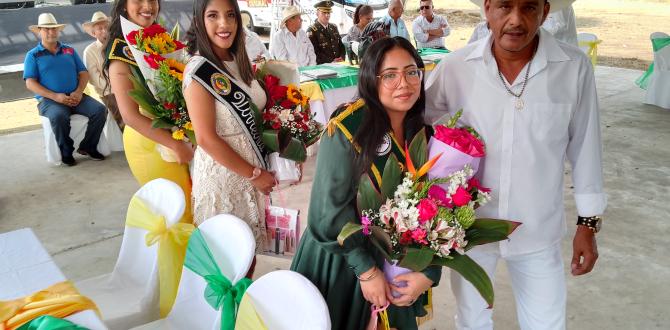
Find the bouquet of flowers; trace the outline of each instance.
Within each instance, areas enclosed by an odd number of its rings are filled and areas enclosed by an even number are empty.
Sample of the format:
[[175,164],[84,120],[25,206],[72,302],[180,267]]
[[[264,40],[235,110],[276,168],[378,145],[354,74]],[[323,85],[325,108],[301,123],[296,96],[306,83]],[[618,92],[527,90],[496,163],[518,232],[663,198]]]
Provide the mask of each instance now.
[[[152,127],[170,129],[175,140],[186,140],[195,144],[195,137],[190,119],[188,115],[182,90],[183,73],[186,59],[184,45],[177,40],[178,29],[174,29],[170,35],[160,24],[154,24],[144,29],[121,16],[122,31],[140,71],[134,69],[131,78],[134,88],[129,94],[140,106],[143,113],[152,119]],[[170,150],[159,145],[159,150],[166,161],[176,161]]]
[[428,145],[429,153],[429,157],[434,157],[438,154],[444,155],[431,169],[428,173],[429,179],[444,177],[450,174],[463,169],[467,165],[472,169],[471,173],[468,178],[472,177],[478,170],[480,160],[485,156],[485,146],[478,133],[472,127],[456,127],[457,122],[463,113],[461,109],[448,121],[446,125],[435,125],[435,133],[431,138]]
[[[474,246],[506,239],[521,224],[513,221],[475,218],[475,207],[490,201],[489,190],[472,177],[474,170],[468,163],[450,174],[440,177],[428,178],[428,173],[446,154],[440,153],[430,159],[425,135],[422,130],[405,149],[407,172],[403,172],[397,158],[392,154],[385,165],[381,185],[378,191],[369,175],[365,174],[360,181],[357,202],[361,217],[361,223],[347,223],[337,238],[342,246],[348,238],[362,231],[386,258],[384,273],[390,283],[397,274],[413,271],[421,271],[432,265],[446,266],[458,272],[474,286],[491,306],[494,298],[492,285],[485,271],[464,253]],[[404,283],[394,283],[400,287]]]

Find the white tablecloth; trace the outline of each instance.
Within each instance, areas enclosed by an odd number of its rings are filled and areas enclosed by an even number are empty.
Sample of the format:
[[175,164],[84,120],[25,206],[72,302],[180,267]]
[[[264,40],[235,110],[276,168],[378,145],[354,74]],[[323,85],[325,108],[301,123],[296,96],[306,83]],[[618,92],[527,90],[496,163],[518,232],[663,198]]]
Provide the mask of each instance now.
[[328,121],[332,113],[336,110],[338,106],[344,103],[353,102],[357,94],[357,85],[347,87],[332,89],[328,89],[322,92],[324,96],[324,100],[310,100],[310,109],[315,115],[315,120],[320,123],[325,125]]
[[[0,234],[0,300],[11,300],[26,296],[55,284],[67,280],[63,274],[42,245],[31,229],[26,228],[18,230]],[[87,310],[71,315],[65,319],[93,330],[108,329],[92,310]]]

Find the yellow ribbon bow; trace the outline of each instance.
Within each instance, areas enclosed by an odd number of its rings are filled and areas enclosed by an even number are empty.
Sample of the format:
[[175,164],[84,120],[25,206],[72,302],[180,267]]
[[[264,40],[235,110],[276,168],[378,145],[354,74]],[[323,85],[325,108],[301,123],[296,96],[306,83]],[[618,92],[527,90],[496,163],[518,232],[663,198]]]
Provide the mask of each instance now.
[[158,243],[158,262],[159,284],[159,305],[161,318],[167,316],[175,301],[182,270],[187,244],[190,236],[195,227],[191,224],[183,223],[178,223],[168,227],[164,216],[153,213],[144,202],[138,196],[133,196],[130,202],[127,215],[126,224],[128,226],[147,230],[148,232],[145,236],[145,243],[148,246]]
[[240,303],[237,315],[235,326],[235,330],[266,330],[268,329],[258,314],[256,310],[251,297],[247,294],[245,294],[242,299]]
[[25,297],[9,301],[0,301],[0,330],[13,330],[30,321],[40,316],[49,315],[59,318],[63,318],[72,314],[89,309],[93,309],[99,316],[100,314],[94,302],[88,298],[81,295],[70,281],[63,281],[55,284],[45,289]]

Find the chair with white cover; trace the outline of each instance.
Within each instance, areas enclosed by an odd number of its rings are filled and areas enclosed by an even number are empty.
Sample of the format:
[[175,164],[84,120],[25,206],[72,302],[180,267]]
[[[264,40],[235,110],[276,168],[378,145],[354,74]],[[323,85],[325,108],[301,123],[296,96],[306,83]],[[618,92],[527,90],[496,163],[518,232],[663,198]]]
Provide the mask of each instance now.
[[[222,314],[227,316],[227,320],[233,322],[237,303],[246,288],[251,282],[246,276],[255,255],[255,241],[252,231],[244,221],[232,215],[222,214],[213,217],[202,223],[193,233],[189,242],[178,292],[174,305],[167,317],[135,328],[133,329],[191,329],[195,330],[206,329],[221,329]],[[225,328],[231,328],[230,324]]]
[[329,330],[331,326],[328,307],[322,295],[312,282],[300,274],[289,270],[277,270],[262,276],[251,284],[241,301],[235,330],[259,330],[263,329],[282,330]]
[[[47,162],[56,165],[60,165],[62,160],[62,156],[59,148],[50,122],[48,118],[44,116],[40,116],[45,142],[45,150]],[[82,115],[76,114],[70,115],[70,124],[71,128],[70,133],[70,137],[74,143],[74,149],[76,150],[83,139],[86,132],[88,122],[88,118]],[[108,156],[111,152],[105,134],[101,134],[97,147],[98,151],[105,156]]]
[[[76,283],[81,293],[95,301],[101,312],[103,320],[110,329],[127,329],[131,327],[153,321],[160,317],[159,306],[159,266],[158,262],[159,244],[147,245],[147,238],[148,230],[128,225],[135,209],[141,208],[132,199],[128,211],[128,218],[118,259],[112,273],[92,278]],[[148,182],[135,193],[133,199],[139,199],[146,208],[155,215],[163,218],[167,229],[176,227],[185,210],[185,196],[182,190],[178,185],[171,181],[159,178]]]
[[654,51],[654,67],[648,82],[645,103],[655,105],[666,109],[670,109],[670,37],[667,33],[659,32],[655,32],[650,35]]
[[598,39],[596,35],[592,33],[578,33],[577,37],[578,41],[579,47],[590,59],[594,68],[597,63],[597,51],[598,45],[603,41]]

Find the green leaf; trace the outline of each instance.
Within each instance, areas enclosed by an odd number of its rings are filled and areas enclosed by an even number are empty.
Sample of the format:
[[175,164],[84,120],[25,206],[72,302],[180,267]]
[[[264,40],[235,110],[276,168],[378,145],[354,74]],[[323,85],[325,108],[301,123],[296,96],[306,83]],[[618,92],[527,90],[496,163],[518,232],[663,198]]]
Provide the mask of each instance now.
[[427,143],[425,131],[425,128],[420,131],[415,136],[412,140],[409,146],[409,158],[410,156],[414,166],[417,170],[423,166],[427,162],[428,158]]
[[190,143],[194,145],[195,146],[197,146],[196,135],[195,137],[194,131],[189,130],[185,129],[184,128],[185,133],[190,141]]
[[469,242],[465,248],[466,251],[478,245],[480,245],[495,242],[507,239],[508,237],[521,223],[513,221],[494,219],[483,218],[479,219],[476,219],[472,225],[466,231],[466,238]]
[[350,223],[346,223],[342,229],[337,237],[337,240],[340,246],[343,246],[345,241],[350,237],[355,234],[362,230],[362,228],[363,228],[361,224]]
[[152,120],[152,128],[161,128],[170,129],[175,126],[161,118],[156,118]]
[[493,307],[494,295],[493,286],[486,272],[473,260],[469,256],[456,253],[452,253],[449,258],[445,258],[435,257],[432,263],[434,265],[438,265],[445,266],[452,269],[457,272],[473,285],[488,304],[489,308]]
[[377,246],[384,253],[385,257],[391,258],[389,255],[392,251],[392,244],[390,236],[379,226],[370,226],[371,236],[373,243],[378,243]]
[[359,212],[362,213],[362,211],[371,209],[376,211],[380,208],[383,203],[382,197],[375,187],[372,180],[369,175],[366,173],[361,176],[361,178],[357,195],[357,204]]
[[382,179],[381,188],[382,195],[388,199],[393,198],[395,190],[396,190],[398,185],[402,182],[402,171],[399,165],[399,162],[397,158],[393,153],[388,158],[384,168]]
[[433,261],[433,256],[435,255],[435,251],[427,247],[417,248],[410,247],[406,249],[406,254],[399,262],[398,266],[411,269],[412,270],[418,272],[422,271],[431,264],[431,261]]
[[285,158],[299,162],[304,162],[307,156],[306,147],[304,143],[298,139],[291,136],[287,133],[285,138],[283,140],[280,133],[280,156]]
[[262,135],[262,140],[266,147],[270,150],[276,152],[280,152],[279,131],[275,130],[263,130]]
[[177,22],[170,33],[170,37],[171,36],[173,40],[179,40],[180,36],[180,26],[179,22]]

